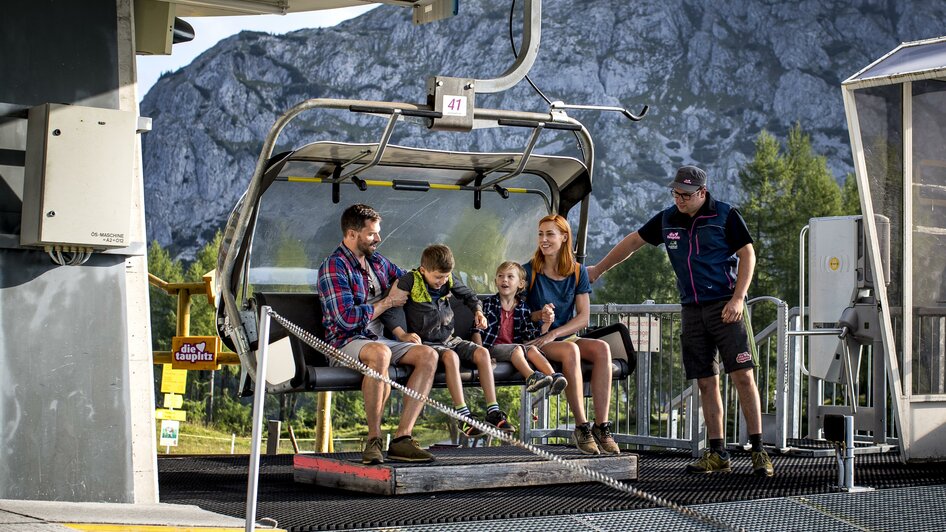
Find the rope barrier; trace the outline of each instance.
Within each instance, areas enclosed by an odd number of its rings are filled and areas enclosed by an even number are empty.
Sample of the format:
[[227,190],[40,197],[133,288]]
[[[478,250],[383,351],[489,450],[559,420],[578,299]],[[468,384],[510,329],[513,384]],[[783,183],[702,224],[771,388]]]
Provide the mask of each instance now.
[[698,521],[725,530],[744,531],[718,519],[624,484],[608,476],[562,458],[536,446],[513,437],[491,425],[461,414],[455,410],[410,388],[394,381],[346,354],[281,316],[270,308],[268,314],[289,332],[320,352],[338,361],[347,367],[386,384],[458,421],[464,422],[509,444],[521,448],[549,461],[553,461],[573,471],[617,490],[646,501],[654,505],[666,508]]

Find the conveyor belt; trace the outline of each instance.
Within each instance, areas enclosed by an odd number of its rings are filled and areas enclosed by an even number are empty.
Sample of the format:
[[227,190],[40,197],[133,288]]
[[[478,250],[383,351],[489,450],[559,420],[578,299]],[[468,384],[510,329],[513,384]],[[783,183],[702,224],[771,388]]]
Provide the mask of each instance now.
[[[290,530],[337,530],[473,522],[490,520],[587,514],[649,508],[648,504],[600,484],[591,483],[545,487],[436,493],[387,497],[324,489],[293,482],[292,455],[262,456],[259,496],[258,516],[276,518],[280,527]],[[733,474],[691,475],[683,474],[683,467],[691,459],[688,453],[672,451],[636,451],[640,455],[639,480],[630,484],[636,488],[683,505],[695,505],[830,493],[837,478],[837,466],[834,457],[772,456],[777,476],[768,479],[751,476],[749,453],[733,452]],[[248,456],[223,456],[159,458],[159,481],[161,502],[196,505],[207,510],[237,517],[244,517]],[[946,463],[901,464],[897,454],[870,454],[857,456],[855,485],[883,489],[946,484]],[[491,447],[484,449],[439,449],[436,453],[484,453],[483,462],[491,467],[503,467],[504,447]],[[563,447],[547,446],[553,452],[567,452]],[[347,453],[354,460],[358,453]]]

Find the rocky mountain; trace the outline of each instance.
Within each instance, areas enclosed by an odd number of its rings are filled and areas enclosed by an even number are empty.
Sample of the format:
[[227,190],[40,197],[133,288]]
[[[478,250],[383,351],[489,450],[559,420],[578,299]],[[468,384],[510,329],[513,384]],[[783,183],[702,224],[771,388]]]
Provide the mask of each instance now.
[[[594,135],[597,160],[589,250],[595,259],[618,234],[631,230],[669,200],[665,186],[675,167],[689,162],[707,168],[716,195],[739,203],[737,170],[753,156],[755,139],[763,128],[783,139],[792,125],[799,121],[840,181],[852,168],[840,87],[842,81],[902,42],[940,36],[945,32],[946,3],[903,0],[592,0],[585,2],[545,0],[540,53],[529,77],[554,101],[619,106],[636,111],[645,103],[652,109],[642,122],[632,123],[613,113],[571,111]],[[425,26],[413,26],[409,10],[385,5],[333,28],[302,30],[279,36],[248,31],[226,39],[177,72],[164,75],[142,101],[141,115],[153,117],[153,130],[142,138],[148,236],[186,260],[221,226],[250,179],[262,142],[277,116],[306,98],[329,97],[424,102],[426,77],[440,75],[485,79],[499,76],[513,61],[508,32],[509,1],[461,1],[459,16]],[[321,139],[376,142],[379,132],[374,122],[370,129],[358,117],[340,116],[322,120],[297,119],[279,138],[282,149]],[[520,150],[526,140],[524,132],[501,136],[491,131],[472,135],[425,134],[419,127],[396,130],[393,143],[448,149]],[[477,96],[477,106],[545,112],[548,104],[524,81],[505,93]],[[543,134],[537,152],[577,154],[571,136]],[[517,5],[514,32],[521,31],[521,7]]]

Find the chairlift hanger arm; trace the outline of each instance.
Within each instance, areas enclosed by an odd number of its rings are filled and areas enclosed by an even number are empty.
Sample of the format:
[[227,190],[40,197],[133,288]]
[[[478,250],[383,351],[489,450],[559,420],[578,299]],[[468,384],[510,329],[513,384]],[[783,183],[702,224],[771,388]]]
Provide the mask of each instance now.
[[523,29],[521,49],[522,53],[518,54],[515,62],[498,78],[479,80],[474,80],[474,92],[479,93],[492,93],[501,92],[513,87],[528,74],[536,59],[541,38],[541,14],[542,0],[523,0]]

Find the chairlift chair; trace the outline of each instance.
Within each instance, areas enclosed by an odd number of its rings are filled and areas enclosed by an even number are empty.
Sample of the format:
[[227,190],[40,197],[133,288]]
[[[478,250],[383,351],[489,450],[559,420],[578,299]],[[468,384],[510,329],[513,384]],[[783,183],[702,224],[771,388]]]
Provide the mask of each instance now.
[[[487,109],[476,109],[474,119],[481,125],[503,128],[527,128],[533,130],[523,151],[493,153],[449,151],[392,145],[388,143],[395,125],[407,116],[428,117],[432,112],[411,104],[317,99],[301,103],[280,118],[267,139],[249,186],[228,219],[218,259],[218,330],[225,343],[239,355],[244,371],[255,381],[258,319],[253,292],[315,293],[317,267],[341,242],[340,213],[353,203],[368,203],[383,215],[381,252],[405,269],[415,266],[424,247],[437,241],[451,245],[457,258],[457,273],[480,292],[492,292],[492,273],[502,260],[526,261],[535,247],[535,223],[542,216],[555,212],[567,217],[575,206],[580,206],[575,251],[583,257],[587,230],[587,210],[591,189],[594,148],[588,131],[576,120],[563,115]],[[377,143],[316,142],[273,156],[276,135],[297,115],[311,109],[331,109],[388,118]],[[306,378],[306,362],[315,352],[296,342],[295,349],[283,349],[283,366],[295,369],[267,373],[267,391],[274,393],[309,390],[319,386]],[[584,159],[533,153],[539,136],[544,129],[575,131],[582,142]],[[271,344],[287,333],[276,325],[270,333]],[[267,369],[280,364],[279,350]],[[352,373],[347,368],[327,368]],[[294,316],[305,320],[305,311]]]

